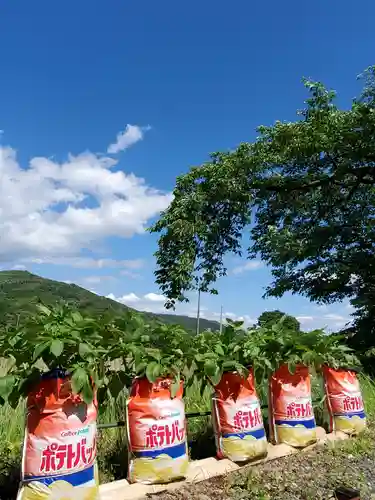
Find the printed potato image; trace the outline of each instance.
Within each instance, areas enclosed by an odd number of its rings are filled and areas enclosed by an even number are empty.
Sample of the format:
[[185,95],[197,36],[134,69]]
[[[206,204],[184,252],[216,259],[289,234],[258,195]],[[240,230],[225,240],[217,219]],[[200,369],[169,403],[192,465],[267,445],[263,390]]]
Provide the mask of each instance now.
[[283,443],[294,447],[301,448],[305,447],[314,443],[317,442],[316,429],[308,429],[301,425],[297,425],[293,427],[285,425],[276,426],[277,432],[277,438],[278,443]]
[[356,435],[363,431],[366,427],[366,419],[355,416],[351,417],[337,416],[334,419],[334,430],[339,431],[352,435]]
[[95,500],[99,499],[97,487],[75,487],[63,480],[57,480],[47,487],[45,484],[38,482],[33,482],[29,485],[25,486],[21,492],[20,496],[20,500]]
[[235,462],[241,462],[263,457],[267,454],[267,442],[266,438],[257,440],[252,436],[248,435],[243,439],[235,436],[231,436],[226,438],[222,438],[221,443],[222,452],[225,457]]
[[[99,495],[99,491],[97,486],[93,486],[95,487],[86,487],[82,489],[84,489],[84,493],[83,500],[99,500],[100,496]],[[78,488],[75,489],[78,490]]]
[[50,498],[50,492],[49,487],[44,484],[36,481],[28,485],[23,487],[20,491],[18,496],[18,500],[46,500]]
[[132,482],[140,482],[144,484],[167,483],[186,476],[188,465],[188,458],[185,456],[175,459],[171,458],[169,455],[163,454],[155,458],[151,458],[147,457],[143,458],[138,458],[131,461],[130,470],[130,478]]

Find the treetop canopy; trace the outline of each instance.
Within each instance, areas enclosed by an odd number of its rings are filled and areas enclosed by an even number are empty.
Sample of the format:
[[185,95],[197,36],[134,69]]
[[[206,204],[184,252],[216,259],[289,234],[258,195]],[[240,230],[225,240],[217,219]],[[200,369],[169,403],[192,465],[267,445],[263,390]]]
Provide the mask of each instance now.
[[375,211],[375,68],[370,66],[361,76],[364,82],[363,91],[352,103],[350,109],[339,109],[335,103],[335,92],[328,90],[320,83],[303,80],[309,94],[305,107],[294,122],[277,122],[271,126],[258,127],[259,137],[252,143],[243,143],[234,151],[213,153],[210,161],[177,178],[173,201],[152,228],[152,232],[160,234],[157,260],[156,281],[168,300],[167,307],[173,307],[177,301],[187,301],[187,292],[197,288],[215,293],[214,282],[227,272],[223,258],[228,253],[241,255],[243,232],[248,229],[251,243],[247,251],[247,258],[259,257],[271,268],[273,279],[266,291],[266,295],[280,296],[287,291],[303,294],[313,300],[327,303],[349,297],[358,308],[368,307],[369,294],[375,299],[374,221]]

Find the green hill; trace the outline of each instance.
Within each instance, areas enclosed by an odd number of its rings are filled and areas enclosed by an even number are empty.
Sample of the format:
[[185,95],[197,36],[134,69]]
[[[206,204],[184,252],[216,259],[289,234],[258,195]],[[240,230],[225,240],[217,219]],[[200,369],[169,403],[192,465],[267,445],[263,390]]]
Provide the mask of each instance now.
[[[25,271],[0,271],[0,324],[17,321],[21,322],[24,317],[35,311],[36,304],[41,301],[47,305],[52,305],[62,301],[67,301],[82,311],[94,315],[99,315],[106,313],[117,315],[130,308],[115,301],[102,297],[74,284],[68,284],[40,277]],[[196,319],[185,316],[169,314],[157,315],[163,322],[180,324],[188,330],[196,330]],[[219,330],[219,322],[200,319],[200,329],[206,329]],[[156,318],[154,314],[146,312],[141,313],[148,319]]]

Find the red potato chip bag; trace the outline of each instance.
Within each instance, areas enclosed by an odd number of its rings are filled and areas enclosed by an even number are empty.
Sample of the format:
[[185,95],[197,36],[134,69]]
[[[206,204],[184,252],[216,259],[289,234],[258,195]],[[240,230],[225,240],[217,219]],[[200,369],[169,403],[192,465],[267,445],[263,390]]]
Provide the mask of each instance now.
[[56,370],[45,375],[36,389],[29,394],[27,401],[27,413],[22,465],[22,478],[17,500],[97,500],[99,496],[99,488],[96,464],[96,428],[97,406],[96,401],[89,405],[83,402],[80,396],[73,395],[69,376],[63,370]]
[[317,441],[316,432],[316,427],[312,404],[311,391],[311,382],[309,372],[307,367],[302,365],[297,365],[294,374],[290,373],[287,365],[283,365],[270,377],[269,386],[269,418],[271,439],[273,443],[278,444],[284,443],[296,447],[305,447]]
[[216,387],[212,400],[212,412],[218,458],[227,458],[235,462],[243,462],[263,457],[267,454],[267,441],[263,423],[260,403],[255,388],[253,372],[250,370],[248,378],[244,379],[236,372],[224,373],[220,382]]
[[153,484],[166,483],[185,477],[188,466],[188,455],[185,411],[183,399],[183,386],[182,382],[176,397],[172,399],[170,389],[172,381],[168,379],[161,379],[152,384],[145,378],[136,378],[133,382],[130,395],[127,404],[127,425],[129,456],[128,479],[133,483]]
[[357,375],[354,371],[339,369],[337,370],[324,365],[323,370],[323,375],[326,398],[326,403],[329,416],[329,426],[331,432],[340,431],[351,435],[355,435],[361,432],[366,426],[366,419],[362,395],[359,382]]

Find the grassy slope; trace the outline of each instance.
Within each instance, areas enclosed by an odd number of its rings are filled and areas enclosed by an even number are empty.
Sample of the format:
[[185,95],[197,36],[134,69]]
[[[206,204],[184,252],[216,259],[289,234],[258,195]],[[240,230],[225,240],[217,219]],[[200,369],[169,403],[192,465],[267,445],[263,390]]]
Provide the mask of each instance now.
[[[12,321],[19,317],[21,321],[23,317],[33,311],[39,301],[51,305],[62,300],[68,301],[83,311],[96,315],[106,313],[120,314],[129,307],[106,298],[98,296],[74,284],[68,284],[40,277],[25,271],[0,271],[0,324]],[[159,316],[163,322],[180,324],[189,330],[195,330],[196,320],[189,317],[163,314]],[[201,329],[210,328],[216,331],[220,325],[216,322],[201,319]],[[150,313],[142,313],[149,318],[155,317]]]

